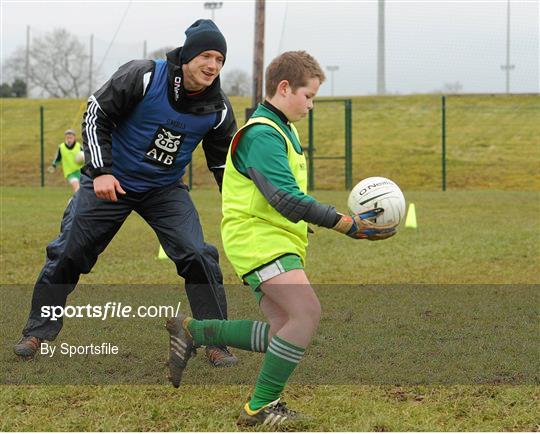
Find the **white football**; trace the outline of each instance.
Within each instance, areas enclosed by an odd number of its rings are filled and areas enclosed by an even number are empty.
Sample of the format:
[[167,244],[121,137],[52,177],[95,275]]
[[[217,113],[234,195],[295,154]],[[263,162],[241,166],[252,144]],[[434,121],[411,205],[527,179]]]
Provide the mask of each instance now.
[[84,158],[84,153],[82,150],[75,155],[75,159],[74,157],[76,163],[80,164],[84,163],[85,159]]
[[348,207],[350,212],[356,214],[364,212],[377,207],[384,208],[384,213],[379,217],[370,220],[377,225],[383,225],[392,224],[397,226],[405,216],[406,205],[404,196],[397,184],[389,179],[382,177],[370,177],[359,182],[351,191],[348,200]]

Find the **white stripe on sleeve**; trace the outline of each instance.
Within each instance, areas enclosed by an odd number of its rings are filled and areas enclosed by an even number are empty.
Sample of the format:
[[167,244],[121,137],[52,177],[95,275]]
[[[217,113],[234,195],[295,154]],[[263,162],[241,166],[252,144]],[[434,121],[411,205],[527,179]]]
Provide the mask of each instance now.
[[89,99],[89,106],[87,114],[86,123],[86,130],[91,158],[91,163],[94,168],[102,167],[104,166],[102,158],[101,150],[98,144],[97,135],[96,118],[97,120],[97,109],[101,110],[97,101],[93,95]]
[[218,128],[224,121],[226,117],[228,110],[227,105],[225,105],[225,107],[223,111],[222,110],[222,114],[220,122],[213,128],[214,130]]
[[152,74],[151,70],[150,72],[145,73],[143,76],[143,97],[146,93],[147,87],[150,81]]

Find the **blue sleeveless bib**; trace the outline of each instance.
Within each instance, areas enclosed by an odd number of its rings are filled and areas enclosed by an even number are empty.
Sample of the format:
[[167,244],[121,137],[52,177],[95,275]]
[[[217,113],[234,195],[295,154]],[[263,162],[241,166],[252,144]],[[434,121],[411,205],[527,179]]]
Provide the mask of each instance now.
[[113,175],[117,178],[124,189],[137,192],[143,192],[154,188],[166,186],[174,183],[182,177],[196,147],[209,130],[215,126],[220,112],[198,115],[177,112],[169,103],[167,91],[168,82],[166,61],[158,60],[147,93],[126,119],[122,120],[112,134],[112,143]]

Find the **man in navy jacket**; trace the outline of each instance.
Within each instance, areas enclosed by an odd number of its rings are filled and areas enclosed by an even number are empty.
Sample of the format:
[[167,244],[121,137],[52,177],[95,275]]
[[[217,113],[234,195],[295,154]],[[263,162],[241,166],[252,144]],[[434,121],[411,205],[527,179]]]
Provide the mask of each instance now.
[[[229,142],[236,131],[236,122],[229,101],[221,90],[219,75],[225,61],[227,48],[225,39],[213,21],[200,19],[187,29],[184,46],[167,53],[167,60],[134,60],[122,66],[105,85],[90,97],[82,126],[86,166],[82,169],[81,188],[65,210],[59,236],[48,245],[46,263],[35,284],[30,315],[21,339],[14,347],[14,353],[25,358],[32,358],[43,340],[54,340],[62,328],[62,318],[55,321],[42,316],[41,307],[46,306],[65,306],[68,294],[74,290],[81,274],[89,273],[97,260],[132,211],[141,215],[156,233],[167,255],[174,261],[179,275],[185,279],[185,287],[194,317],[198,319],[227,319],[227,306],[217,248],[205,242],[198,215],[182,178],[196,148],[201,141],[208,165],[220,189]],[[206,354],[215,366],[236,364],[236,358],[224,347],[206,347]]]

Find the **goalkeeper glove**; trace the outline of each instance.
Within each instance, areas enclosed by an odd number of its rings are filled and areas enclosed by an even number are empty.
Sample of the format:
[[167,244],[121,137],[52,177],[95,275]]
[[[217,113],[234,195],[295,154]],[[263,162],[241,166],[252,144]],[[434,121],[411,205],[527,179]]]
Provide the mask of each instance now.
[[375,208],[373,209],[359,214],[355,214],[351,216],[342,215],[340,219],[332,229],[345,234],[350,237],[356,239],[367,239],[372,241],[386,239],[396,234],[396,225],[380,225],[376,226],[367,219],[378,217],[383,214],[384,210],[383,208]]

